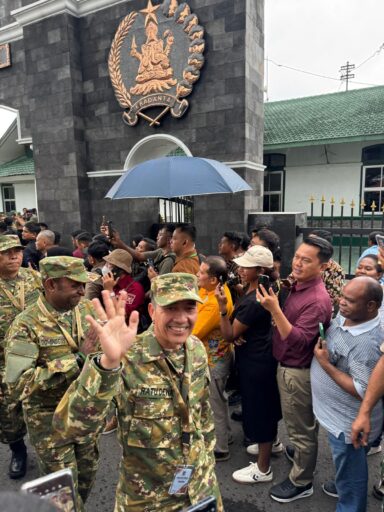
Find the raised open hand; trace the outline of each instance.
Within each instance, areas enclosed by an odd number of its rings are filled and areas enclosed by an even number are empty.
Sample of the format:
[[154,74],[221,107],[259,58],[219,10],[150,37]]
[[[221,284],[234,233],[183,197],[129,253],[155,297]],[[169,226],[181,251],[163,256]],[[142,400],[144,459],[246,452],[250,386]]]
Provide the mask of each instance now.
[[115,302],[112,300],[108,291],[102,291],[104,305],[104,309],[98,299],[92,300],[98,319],[96,320],[90,316],[87,316],[87,320],[92,328],[96,330],[103,353],[101,364],[105,369],[117,368],[124,355],[133,343],[136,337],[139,320],[139,315],[137,311],[133,311],[130,316],[128,327],[125,320],[125,306],[127,298],[127,293],[123,290]]

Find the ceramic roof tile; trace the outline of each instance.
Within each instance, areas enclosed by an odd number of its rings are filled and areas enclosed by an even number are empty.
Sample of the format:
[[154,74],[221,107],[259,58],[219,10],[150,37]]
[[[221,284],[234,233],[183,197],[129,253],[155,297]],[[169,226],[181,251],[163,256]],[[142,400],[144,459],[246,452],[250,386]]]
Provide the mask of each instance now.
[[19,175],[35,175],[34,161],[32,157],[23,156],[14,160],[1,165],[0,166],[0,177],[14,176]]
[[285,146],[310,145],[316,143],[329,143],[341,141],[350,138],[363,140],[370,137],[384,135],[384,86],[359,89],[346,92],[336,93],[265,103],[265,123],[264,144],[265,148],[276,146]]

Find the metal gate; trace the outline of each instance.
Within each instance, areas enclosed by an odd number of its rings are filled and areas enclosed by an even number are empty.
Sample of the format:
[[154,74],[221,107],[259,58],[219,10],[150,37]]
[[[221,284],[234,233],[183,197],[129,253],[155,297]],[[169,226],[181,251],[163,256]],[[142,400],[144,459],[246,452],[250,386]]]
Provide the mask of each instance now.
[[[159,224],[168,223],[177,223],[182,222],[189,223],[193,223],[194,217],[194,204],[193,197],[176,197],[178,198],[167,199],[163,198],[159,199]],[[179,146],[165,156],[167,157],[178,156],[186,156],[186,154]]]
[[165,199],[159,199],[159,224],[168,223],[177,223],[182,222],[189,223],[193,223],[193,219],[194,203],[192,197],[179,197],[181,198]]
[[[333,235],[334,254],[334,258],[343,268],[348,279],[354,275],[357,261],[362,252],[368,247],[368,235],[373,231],[384,231],[384,204],[377,206],[374,200],[369,206],[363,202],[357,206],[354,201],[347,205],[343,197],[338,203],[332,196],[328,203],[326,199],[323,195],[320,201],[320,215],[315,215],[316,203],[315,197],[311,196],[310,201],[310,214],[308,217],[308,227],[299,229],[304,236],[310,233],[315,229],[323,229],[329,231]],[[328,214],[325,214],[326,209]]]

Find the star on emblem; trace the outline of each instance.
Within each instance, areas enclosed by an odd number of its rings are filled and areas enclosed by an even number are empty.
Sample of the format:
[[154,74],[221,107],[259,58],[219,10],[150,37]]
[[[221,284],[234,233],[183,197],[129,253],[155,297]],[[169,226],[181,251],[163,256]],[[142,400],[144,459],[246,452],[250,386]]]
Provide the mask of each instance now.
[[152,1],[148,0],[148,3],[146,9],[140,10],[140,12],[147,15],[145,21],[145,25],[147,25],[149,21],[152,21],[157,24],[158,23],[157,18],[155,13],[160,6],[159,5],[155,6],[152,5]]

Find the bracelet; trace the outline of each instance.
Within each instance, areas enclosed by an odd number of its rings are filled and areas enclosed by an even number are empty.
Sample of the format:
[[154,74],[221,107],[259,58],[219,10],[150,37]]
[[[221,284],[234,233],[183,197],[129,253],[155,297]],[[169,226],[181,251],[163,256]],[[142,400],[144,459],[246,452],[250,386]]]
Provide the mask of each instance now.
[[120,370],[121,366],[120,364],[119,367],[111,369],[107,369],[102,366],[101,361],[102,354],[100,354],[96,356],[95,361],[96,365],[103,371],[108,372],[117,372]]
[[115,292],[111,291],[113,292],[110,292],[110,296],[109,294],[110,298],[112,298],[116,297],[116,296]]
[[220,316],[223,317],[227,316],[227,311],[223,312],[225,313],[221,312],[220,311]]

